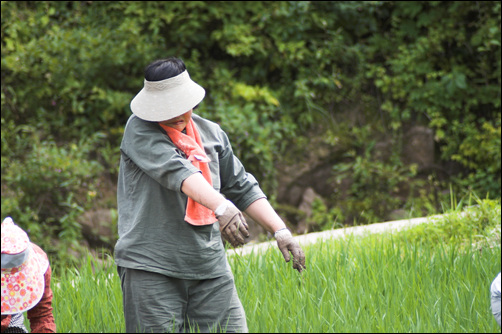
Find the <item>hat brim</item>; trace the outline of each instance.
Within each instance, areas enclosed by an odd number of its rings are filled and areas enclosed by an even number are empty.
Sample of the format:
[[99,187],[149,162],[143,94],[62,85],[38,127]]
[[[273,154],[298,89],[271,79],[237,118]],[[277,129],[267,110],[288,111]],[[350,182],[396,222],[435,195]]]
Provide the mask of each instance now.
[[32,244],[27,260],[20,267],[1,270],[1,315],[10,315],[25,312],[36,306],[43,296],[45,289],[45,280],[44,276],[49,264],[48,260],[37,251],[38,246]]
[[189,111],[199,104],[205,98],[205,89],[190,79],[187,71],[185,71],[178,76],[161,81],[153,82],[145,80],[145,86],[133,99],[130,104],[131,110],[137,117],[147,121],[159,122],[168,120],[179,116]]

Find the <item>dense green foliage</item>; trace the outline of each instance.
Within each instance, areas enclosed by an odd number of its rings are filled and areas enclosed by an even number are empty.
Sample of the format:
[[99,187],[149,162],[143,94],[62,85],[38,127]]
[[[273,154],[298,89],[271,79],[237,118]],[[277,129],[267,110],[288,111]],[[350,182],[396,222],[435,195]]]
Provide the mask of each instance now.
[[[465,332],[482,333],[501,332],[491,312],[489,293],[491,283],[500,269],[500,224],[501,220],[500,201],[482,200],[466,211],[447,212],[445,216],[404,231],[360,236],[347,236],[339,239],[325,240],[306,247],[307,269],[300,275],[287,264],[276,247],[257,253],[241,256],[229,254],[229,260],[235,279],[237,290],[246,313],[250,333],[353,333],[403,333],[458,333]],[[82,333],[100,332],[107,333],[124,332],[125,328],[122,310],[122,296],[119,278],[111,259],[104,264],[86,255],[78,268],[67,269],[56,267],[53,274],[52,287],[54,294],[54,313],[58,331]],[[451,238],[447,227],[453,219],[460,228],[455,238]],[[448,241],[438,243],[436,237]],[[476,215],[477,219],[473,221],[471,215]]]
[[[230,136],[235,152],[273,200],[277,184],[276,162],[294,160],[301,156],[312,135],[316,134],[345,155],[333,166],[339,180],[353,178],[351,186],[343,196],[334,193],[326,210],[334,210],[342,222],[351,218],[363,223],[376,221],[395,208],[403,207],[420,215],[438,210],[441,194],[451,186],[454,192],[475,191],[481,196],[500,197],[501,152],[500,79],[501,6],[499,1],[371,1],[274,1],[268,2],[186,1],[89,1],[85,2],[51,1],[1,1],[1,62],[2,83],[1,102],[1,154],[2,218],[10,214],[18,224],[31,231],[33,239],[52,250],[49,238],[56,233],[65,245],[77,242],[80,231],[75,219],[84,211],[96,207],[114,208],[114,203],[102,195],[106,179],[116,180],[121,132],[130,113],[129,101],[142,87],[144,67],[153,60],[174,55],[184,60],[193,79],[207,89],[207,96],[197,112],[219,123]],[[402,137],[413,124],[424,125],[434,130],[439,163],[449,176],[440,178],[435,171],[421,172],[401,160]],[[389,136],[392,140],[392,154],[388,160],[378,160],[375,141]]]
[[408,230],[406,234],[403,234],[407,241],[414,244],[418,243],[435,244],[449,244],[468,240],[474,244],[485,241],[487,238],[500,241],[500,228],[501,210],[500,201],[490,200],[476,200],[476,204],[465,208],[461,213],[455,212],[446,214],[435,218],[431,218],[429,223],[419,225]]

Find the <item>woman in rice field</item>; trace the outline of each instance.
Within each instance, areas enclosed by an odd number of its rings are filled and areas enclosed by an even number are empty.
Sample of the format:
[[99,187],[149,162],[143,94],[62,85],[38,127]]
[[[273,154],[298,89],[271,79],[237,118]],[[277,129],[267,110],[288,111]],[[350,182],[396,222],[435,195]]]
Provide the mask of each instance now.
[[27,233],[14,223],[11,217],[6,217],[1,224],[1,333],[28,333],[25,326],[23,313],[26,312],[30,323],[31,333],[56,333],[56,327],[53,315],[52,301],[53,295],[50,285],[51,277],[51,268],[46,254],[38,245],[31,243]]
[[293,268],[301,272],[305,267],[305,255],[282,220],[271,206],[254,177],[246,172],[242,164],[234,155],[228,137],[218,124],[196,115],[193,111],[205,97],[205,90],[191,79],[182,60],[175,57],[152,62],[145,70],[144,87],[131,102],[132,113],[126,125],[122,141],[117,195],[118,201],[118,226],[119,238],[115,247],[115,259],[120,277],[123,294],[123,305],[127,332],[164,332],[192,330],[202,331],[248,332],[246,317],[235,287],[233,275],[227,261],[222,237],[234,247],[242,246],[249,235],[243,211],[275,236],[279,248],[288,263],[293,257]]

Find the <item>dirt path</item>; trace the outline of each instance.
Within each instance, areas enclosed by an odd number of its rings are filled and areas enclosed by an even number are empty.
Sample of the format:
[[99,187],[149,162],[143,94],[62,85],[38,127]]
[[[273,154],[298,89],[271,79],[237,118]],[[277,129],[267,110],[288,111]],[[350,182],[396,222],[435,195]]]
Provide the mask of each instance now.
[[[301,246],[317,242],[317,241],[335,238],[339,238],[351,235],[360,235],[370,233],[380,233],[388,231],[395,231],[423,223],[440,216],[430,216],[432,217],[415,218],[374,224],[362,226],[358,226],[318,232],[295,236],[295,238]],[[274,240],[266,242],[251,244],[235,249],[227,249],[227,255],[233,255],[237,254],[242,255],[248,254],[253,251],[254,253],[266,251],[270,247],[276,247],[276,242]]]

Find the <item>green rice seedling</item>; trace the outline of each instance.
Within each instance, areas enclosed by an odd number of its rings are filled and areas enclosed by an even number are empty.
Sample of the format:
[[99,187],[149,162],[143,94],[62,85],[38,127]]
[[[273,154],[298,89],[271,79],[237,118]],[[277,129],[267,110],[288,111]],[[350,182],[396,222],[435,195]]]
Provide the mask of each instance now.
[[122,295],[119,278],[114,265],[106,266],[95,260],[92,256],[88,255],[82,265],[78,268],[55,271],[53,275],[53,289],[54,297],[53,301],[54,315],[58,332],[73,333],[114,333],[125,332],[125,326],[122,308]]
[[499,329],[491,314],[488,293],[491,282],[500,269],[500,247],[488,248],[479,253],[478,249],[460,249],[460,244],[442,245],[433,248],[418,244],[412,244],[390,235],[373,235],[360,238],[351,237],[343,239],[325,241],[321,244],[305,247],[308,267],[304,273],[300,274],[285,266],[281,254],[271,247],[263,256],[254,255],[232,258],[231,262],[240,296],[246,310],[250,332],[418,332],[495,332]]
[[[228,259],[233,271],[238,292],[246,313],[249,331],[259,333],[378,332],[392,333],[403,332],[456,332],[501,333],[491,313],[489,291],[491,282],[501,269],[500,220],[500,204],[493,206],[476,206],[468,213],[453,213],[442,222],[432,222],[403,231],[359,236],[350,235],[303,246],[307,260],[307,269],[301,274],[292,269],[291,263],[286,263],[275,245],[263,252],[254,252],[248,255],[229,255]],[[58,332],[125,332],[120,281],[114,265],[104,267],[88,256],[78,269],[53,270],[54,313]],[[455,223],[463,238],[451,237],[456,234],[447,224]],[[432,230],[436,234],[432,237],[427,237]],[[467,228],[468,224],[474,224],[475,228]],[[435,224],[431,230],[429,224]]]

